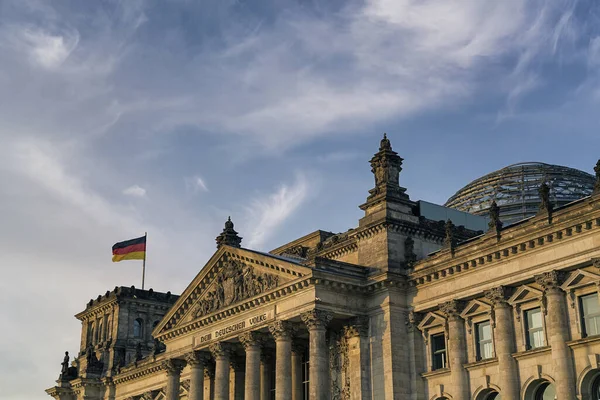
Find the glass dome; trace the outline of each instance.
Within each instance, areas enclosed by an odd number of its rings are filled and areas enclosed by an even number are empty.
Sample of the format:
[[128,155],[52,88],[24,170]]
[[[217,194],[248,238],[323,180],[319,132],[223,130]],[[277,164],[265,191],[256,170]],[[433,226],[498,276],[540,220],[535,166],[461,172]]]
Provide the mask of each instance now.
[[535,162],[528,162],[511,165],[486,175],[473,181],[461,189],[446,202],[444,206],[477,215],[487,215],[491,203],[494,199],[499,207],[501,220],[507,225],[532,216],[538,212],[540,201],[538,190],[544,180],[550,188],[550,199],[555,208],[590,195],[593,190],[595,179],[594,175],[572,168]]

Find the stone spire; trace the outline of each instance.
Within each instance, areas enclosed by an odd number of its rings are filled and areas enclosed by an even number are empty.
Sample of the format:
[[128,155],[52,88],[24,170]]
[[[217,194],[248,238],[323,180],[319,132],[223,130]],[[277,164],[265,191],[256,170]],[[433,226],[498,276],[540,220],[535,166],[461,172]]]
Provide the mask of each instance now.
[[223,245],[226,245],[234,247],[240,247],[242,239],[234,229],[234,225],[229,216],[228,219],[225,223],[225,227],[220,235],[216,237],[217,248],[219,248]]
[[596,177],[596,181],[595,186],[594,184],[593,194],[600,194],[600,161],[599,159],[594,169]]
[[403,160],[397,153],[392,150],[391,143],[384,132],[383,138],[380,142],[379,150],[370,161],[371,169],[375,179],[375,187],[369,191],[370,194],[367,199],[367,204],[375,200],[383,199],[388,200],[407,200],[410,198],[405,193],[406,189],[399,186],[399,175]]

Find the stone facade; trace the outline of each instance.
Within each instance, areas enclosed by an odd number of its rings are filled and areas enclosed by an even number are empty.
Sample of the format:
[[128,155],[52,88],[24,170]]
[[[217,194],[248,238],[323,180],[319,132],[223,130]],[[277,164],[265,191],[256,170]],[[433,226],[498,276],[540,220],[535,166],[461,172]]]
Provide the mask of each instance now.
[[402,161],[385,136],[370,164],[376,181],[361,209],[366,213],[355,228],[339,235],[319,230],[266,254],[243,248],[230,220],[217,238],[218,250],[180,296],[120,287],[90,302],[85,311],[77,315],[83,324],[80,352],[70,367],[66,357],[57,385],[46,391],[57,400],[180,400],[355,399],[472,400],[600,399],[600,306],[597,301],[600,284],[600,192],[556,210],[541,209],[537,216],[507,227],[492,222],[487,233],[470,231],[443,221],[430,221],[416,214],[414,204],[399,183]]

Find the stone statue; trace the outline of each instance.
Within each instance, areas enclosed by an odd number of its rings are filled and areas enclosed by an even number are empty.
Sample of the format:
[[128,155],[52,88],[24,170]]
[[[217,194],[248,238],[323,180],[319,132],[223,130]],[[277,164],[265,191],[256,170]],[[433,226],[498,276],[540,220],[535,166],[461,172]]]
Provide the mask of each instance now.
[[489,212],[489,216],[490,220],[488,224],[490,231],[495,231],[499,237],[503,224],[500,219],[500,210],[496,202],[494,201],[490,204]]
[[143,358],[142,351],[142,347],[140,342],[139,341],[136,345],[135,361],[139,361]]
[[544,182],[540,187],[538,192],[540,197],[540,205],[539,207],[541,211],[548,211],[551,209],[550,198],[550,189],[546,182]]
[[445,237],[443,243],[443,247],[449,249],[453,255],[456,245],[456,241],[454,237],[454,225],[450,219],[448,219],[445,224]]
[[596,176],[596,180],[593,191],[594,194],[600,193],[600,161],[599,159],[594,169]]
[[63,376],[67,376],[69,371],[69,361],[70,359],[68,351],[66,351],[65,354],[63,361],[61,364],[61,375]]

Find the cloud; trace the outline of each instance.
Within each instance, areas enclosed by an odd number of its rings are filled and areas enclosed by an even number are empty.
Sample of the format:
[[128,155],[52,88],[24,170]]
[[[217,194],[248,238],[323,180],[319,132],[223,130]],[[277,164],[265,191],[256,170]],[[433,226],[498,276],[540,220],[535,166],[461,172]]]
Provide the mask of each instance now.
[[136,184],[136,185],[131,186],[123,190],[123,194],[134,197],[139,197],[141,198],[146,196],[146,189],[143,188]]
[[306,199],[310,188],[307,180],[303,174],[298,173],[293,183],[289,184],[281,184],[277,190],[270,194],[256,198],[250,201],[250,205],[246,209],[246,215],[247,225],[250,229],[244,247],[260,249],[286,220],[301,206]]
[[198,191],[202,191],[207,192],[209,191],[207,186],[204,181],[201,177],[196,175],[196,176],[184,178],[185,185],[186,189],[187,190],[192,193],[198,193]]

